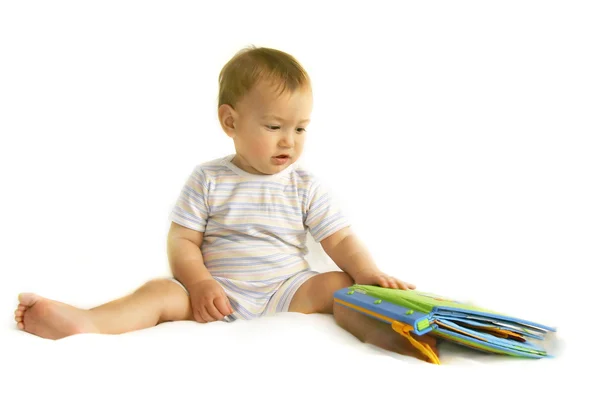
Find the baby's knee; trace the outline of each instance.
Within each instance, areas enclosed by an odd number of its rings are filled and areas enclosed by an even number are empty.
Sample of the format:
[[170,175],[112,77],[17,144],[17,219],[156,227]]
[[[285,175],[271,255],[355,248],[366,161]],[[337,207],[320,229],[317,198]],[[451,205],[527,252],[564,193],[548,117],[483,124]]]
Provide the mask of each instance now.
[[171,293],[178,292],[182,290],[182,286],[172,280],[172,279],[159,278],[157,279],[153,279],[147,282],[138,289],[140,291],[145,291],[152,292],[157,294],[168,295]]
[[320,294],[314,297],[320,297],[320,301],[318,301],[318,312],[322,312],[331,314],[333,311],[334,300],[333,299],[335,292],[353,285],[354,283],[353,279],[347,273],[343,272],[334,271],[332,272],[323,273],[324,282],[322,287],[318,288]]
[[348,273],[340,271],[329,272],[331,275],[328,280],[331,287],[334,291],[336,291],[353,285],[354,281]]
[[158,315],[158,323],[169,321],[189,320],[193,320],[192,312],[188,294],[185,288],[177,280],[167,278],[165,279],[154,279],[147,282],[137,290],[138,298],[153,304]]

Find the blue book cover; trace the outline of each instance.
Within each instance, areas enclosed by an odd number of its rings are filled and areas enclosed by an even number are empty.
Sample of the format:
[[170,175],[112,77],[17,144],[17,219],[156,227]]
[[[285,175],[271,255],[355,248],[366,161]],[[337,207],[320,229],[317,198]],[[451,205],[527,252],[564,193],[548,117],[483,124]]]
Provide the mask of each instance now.
[[549,356],[542,345],[547,333],[556,331],[555,328],[500,313],[433,294],[424,292],[384,288],[376,286],[362,285],[356,285],[337,291],[334,295],[334,301],[361,313],[393,325],[394,330],[398,331],[397,324],[401,324],[417,335],[428,334],[475,349],[486,352],[529,358],[541,358]]

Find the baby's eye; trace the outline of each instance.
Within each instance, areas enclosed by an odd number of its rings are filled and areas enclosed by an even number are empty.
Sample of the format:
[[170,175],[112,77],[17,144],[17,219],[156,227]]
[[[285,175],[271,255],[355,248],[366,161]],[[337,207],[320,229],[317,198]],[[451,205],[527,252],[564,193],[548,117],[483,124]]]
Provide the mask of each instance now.
[[297,132],[299,133],[303,133],[307,131],[306,130],[305,128],[297,128]]
[[266,127],[271,130],[276,130],[280,128],[279,126],[271,125],[267,125]]

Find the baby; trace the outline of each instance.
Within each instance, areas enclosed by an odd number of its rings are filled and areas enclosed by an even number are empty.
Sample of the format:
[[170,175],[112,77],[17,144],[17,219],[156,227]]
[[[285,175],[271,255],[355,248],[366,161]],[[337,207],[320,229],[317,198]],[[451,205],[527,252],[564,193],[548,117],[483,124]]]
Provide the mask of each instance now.
[[[312,90],[308,74],[293,56],[275,49],[250,47],[239,52],[223,67],[219,77],[218,117],[223,130],[234,142],[235,154],[197,165],[183,187],[171,214],[171,225],[168,234],[168,256],[173,278],[149,281],[130,295],[86,311],[30,293],[20,293],[15,318],[18,328],[45,338],[56,339],[79,333],[96,333],[117,334],[150,327],[166,321],[193,320],[203,323],[249,319],[281,312],[332,314],[338,324],[362,341],[388,350],[423,358],[420,354],[388,325],[334,303],[333,292],[357,283],[407,290],[416,287],[381,272],[352,230],[348,221],[316,177],[296,163],[302,154],[312,110]],[[312,271],[306,260],[306,239],[309,232],[342,271],[319,273]],[[415,338],[435,348],[435,339],[426,336]]]

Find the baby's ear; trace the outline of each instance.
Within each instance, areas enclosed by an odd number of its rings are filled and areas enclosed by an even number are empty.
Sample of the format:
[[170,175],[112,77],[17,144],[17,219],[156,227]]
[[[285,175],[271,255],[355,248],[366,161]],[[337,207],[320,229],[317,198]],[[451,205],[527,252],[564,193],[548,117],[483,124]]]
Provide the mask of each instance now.
[[219,107],[218,111],[218,115],[221,126],[225,133],[231,138],[235,138],[236,134],[235,129],[237,116],[237,112],[228,104],[224,104]]

